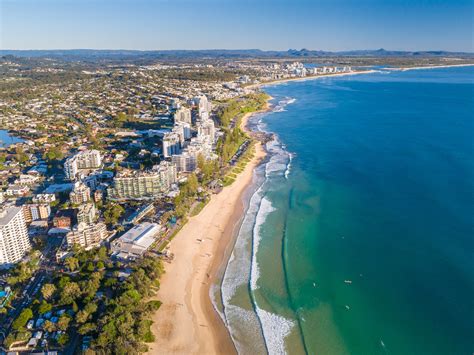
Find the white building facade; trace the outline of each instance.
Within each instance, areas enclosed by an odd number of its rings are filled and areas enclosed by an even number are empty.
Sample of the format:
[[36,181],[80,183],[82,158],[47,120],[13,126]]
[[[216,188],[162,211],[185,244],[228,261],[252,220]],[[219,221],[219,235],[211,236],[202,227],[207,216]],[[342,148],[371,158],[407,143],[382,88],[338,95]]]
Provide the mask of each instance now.
[[0,208],[0,267],[7,267],[21,260],[24,256],[31,248],[30,242],[28,236],[28,232],[22,208],[21,207],[11,206],[12,207]]
[[80,170],[91,170],[100,168],[102,163],[102,158],[99,151],[95,150],[86,150],[76,154],[65,161],[64,166],[64,172],[67,179],[72,180],[76,180],[78,174]]

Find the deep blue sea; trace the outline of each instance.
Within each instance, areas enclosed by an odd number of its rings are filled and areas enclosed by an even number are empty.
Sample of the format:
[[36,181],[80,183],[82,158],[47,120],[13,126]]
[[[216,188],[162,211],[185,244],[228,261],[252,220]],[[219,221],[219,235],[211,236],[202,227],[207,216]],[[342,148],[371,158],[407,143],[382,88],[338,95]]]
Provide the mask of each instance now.
[[243,354],[262,353],[321,354],[474,354],[474,67],[385,72],[293,82],[266,87],[265,91],[273,97],[273,111],[253,118],[253,127],[276,133],[277,140],[268,143],[269,161],[257,171],[248,209],[222,283],[223,315],[238,349]]

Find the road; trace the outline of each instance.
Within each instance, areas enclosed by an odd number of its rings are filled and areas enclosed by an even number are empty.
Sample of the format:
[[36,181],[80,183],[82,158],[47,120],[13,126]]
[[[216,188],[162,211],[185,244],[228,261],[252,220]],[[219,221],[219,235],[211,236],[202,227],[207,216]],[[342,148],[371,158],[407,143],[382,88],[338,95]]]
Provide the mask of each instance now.
[[250,140],[247,140],[243,142],[231,159],[229,163],[231,165],[235,165],[239,159],[242,155],[246,151],[250,144]]
[[54,260],[55,246],[56,248],[59,242],[53,239],[49,239],[48,243],[43,252],[44,257],[40,261],[39,267],[32,277],[24,287],[22,293],[17,296],[11,303],[11,309],[6,318],[0,326],[0,329],[5,330],[4,337],[11,331],[11,327],[13,322],[19,315],[24,308],[28,307],[38,294],[40,292],[41,288],[45,282],[51,279],[52,273],[56,271],[56,264],[50,260]]
[[23,293],[18,297],[12,301],[12,307],[4,324],[2,324],[2,328],[7,330],[7,334],[10,332],[12,323],[19,315],[23,309],[29,306],[34,297],[40,290],[42,286],[48,275],[46,270],[39,270],[28,283],[23,290]]

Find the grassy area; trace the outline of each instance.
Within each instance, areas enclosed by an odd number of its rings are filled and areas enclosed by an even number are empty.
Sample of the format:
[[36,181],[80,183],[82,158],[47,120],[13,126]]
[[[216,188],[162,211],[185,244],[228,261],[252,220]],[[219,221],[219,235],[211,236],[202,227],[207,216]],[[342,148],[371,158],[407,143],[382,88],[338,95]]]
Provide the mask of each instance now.
[[253,94],[238,98],[230,100],[222,108],[218,114],[221,126],[227,127],[233,119],[234,120],[238,128],[240,121],[244,114],[258,111],[264,108],[269,97],[267,94],[262,92],[262,93]]
[[187,220],[184,216],[179,226],[175,229],[166,242],[162,244],[158,250],[160,252],[162,252],[171,241],[178,233],[184,226],[187,222]]
[[244,132],[240,128],[242,118],[245,114],[258,111],[264,109],[268,99],[268,95],[264,93],[258,93],[237,98],[228,101],[220,109],[218,113],[220,124],[225,134],[225,138],[220,140],[217,145],[217,152],[224,164],[228,163],[238,150],[241,145],[247,140],[251,138]]
[[250,162],[253,157],[255,153],[255,142],[251,142],[250,146],[248,148],[245,152],[240,158],[234,167],[228,171],[226,175],[223,179],[223,182],[224,186],[228,186],[232,184],[236,179],[238,175],[239,174],[244,171],[246,165]]
[[205,206],[209,201],[209,199],[205,199],[205,200],[198,202],[191,212],[190,215],[192,217],[198,215]]

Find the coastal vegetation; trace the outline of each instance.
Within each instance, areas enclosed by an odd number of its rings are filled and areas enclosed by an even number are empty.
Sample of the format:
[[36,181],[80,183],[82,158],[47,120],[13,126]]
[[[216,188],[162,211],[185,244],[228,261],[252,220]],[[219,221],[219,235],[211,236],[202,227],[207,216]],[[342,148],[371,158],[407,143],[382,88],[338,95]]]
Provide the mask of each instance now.
[[31,319],[43,319],[42,327],[44,331],[55,335],[55,344],[62,346],[79,335],[90,335],[94,339],[90,349],[97,353],[132,354],[146,351],[146,342],[153,341],[154,337],[150,330],[151,322],[148,316],[160,307],[161,303],[152,299],[159,287],[159,279],[163,271],[162,262],[155,257],[147,257],[130,264],[127,273],[120,273],[121,267],[120,263],[110,261],[105,246],[98,249],[87,251],[77,248],[73,257],[67,258],[65,262],[68,271],[58,276],[49,283],[44,284],[38,297],[34,299],[30,308],[24,308],[12,324],[12,330],[3,343],[8,347],[17,342],[27,340],[31,335],[26,326]]
[[222,104],[218,111],[218,116],[219,122],[221,127],[228,127],[231,123],[241,119],[244,114],[254,112],[260,110],[264,108],[269,97],[266,93],[262,92],[258,92],[260,93],[251,94],[241,97],[229,100],[223,103]]
[[17,264],[10,272],[10,274],[6,281],[13,286],[20,284],[30,279],[34,273],[38,269],[39,261],[39,256],[37,252],[33,252],[28,260],[23,261]]
[[232,184],[235,180],[238,174],[240,174],[245,168],[245,167],[251,160],[255,154],[255,142],[252,142],[251,145],[244,153],[240,158],[234,167],[231,168],[224,177],[223,180],[224,186],[227,186]]
[[222,105],[222,106],[218,111],[218,117],[220,125],[225,134],[223,140],[222,138],[217,142],[216,150],[220,158],[223,165],[227,165],[230,160],[236,153],[245,141],[250,139],[249,136],[240,128],[242,117],[246,114],[256,112],[264,109],[269,98],[266,93],[261,92],[230,100]]

